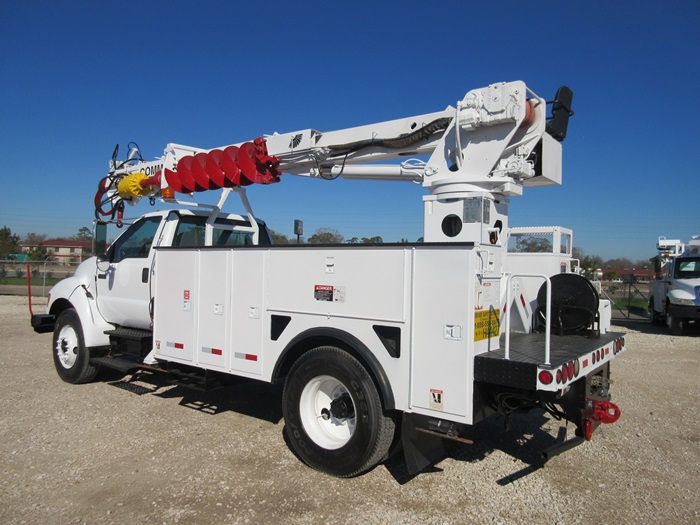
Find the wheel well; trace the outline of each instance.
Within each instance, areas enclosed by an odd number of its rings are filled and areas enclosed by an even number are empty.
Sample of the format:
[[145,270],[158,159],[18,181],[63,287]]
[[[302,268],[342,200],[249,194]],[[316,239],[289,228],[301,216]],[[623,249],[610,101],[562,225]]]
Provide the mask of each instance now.
[[362,364],[370,375],[381,397],[386,410],[393,410],[395,406],[394,396],[390,383],[382,366],[373,354],[362,342],[352,335],[340,330],[323,328],[307,330],[298,335],[286,346],[276,364],[271,380],[276,383],[285,378],[296,361],[308,351],[321,346],[334,346],[350,354]]
[[63,311],[75,307],[66,299],[62,298],[56,300],[51,306],[49,313],[57,318]]

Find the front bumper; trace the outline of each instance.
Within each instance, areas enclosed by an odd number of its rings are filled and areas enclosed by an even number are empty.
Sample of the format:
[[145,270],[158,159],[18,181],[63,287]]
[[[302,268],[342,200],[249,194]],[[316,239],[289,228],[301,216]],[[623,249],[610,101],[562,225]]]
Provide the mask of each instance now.
[[700,319],[700,306],[695,305],[693,306],[670,304],[668,310],[668,316],[673,317],[687,319]]
[[55,325],[56,319],[54,315],[48,314],[33,314],[31,317],[31,325],[36,333],[48,333],[53,331]]

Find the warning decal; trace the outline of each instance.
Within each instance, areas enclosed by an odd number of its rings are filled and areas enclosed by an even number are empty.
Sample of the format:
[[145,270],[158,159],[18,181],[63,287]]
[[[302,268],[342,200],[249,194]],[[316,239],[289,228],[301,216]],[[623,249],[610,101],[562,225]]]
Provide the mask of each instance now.
[[314,297],[317,301],[340,302],[345,302],[345,287],[340,287],[328,285],[314,285]]
[[499,336],[500,326],[499,327],[500,310],[492,309],[487,310],[474,311],[474,341],[478,341]]
[[319,301],[333,301],[333,286],[321,285],[315,285],[314,292],[314,298]]
[[444,393],[443,390],[435,389],[430,389],[430,409],[435,410],[443,411],[443,397]]

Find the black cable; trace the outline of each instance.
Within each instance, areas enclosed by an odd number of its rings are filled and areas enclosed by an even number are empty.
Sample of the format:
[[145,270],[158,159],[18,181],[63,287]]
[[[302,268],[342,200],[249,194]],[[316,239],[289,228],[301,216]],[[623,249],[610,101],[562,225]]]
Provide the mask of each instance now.
[[362,140],[350,143],[328,146],[331,153],[330,157],[335,157],[343,155],[347,155],[368,147],[383,147],[393,149],[399,149],[404,148],[419,142],[440,131],[444,131],[449,125],[452,120],[452,117],[444,117],[435,120],[415,131],[410,133],[391,138],[376,139],[376,138]]

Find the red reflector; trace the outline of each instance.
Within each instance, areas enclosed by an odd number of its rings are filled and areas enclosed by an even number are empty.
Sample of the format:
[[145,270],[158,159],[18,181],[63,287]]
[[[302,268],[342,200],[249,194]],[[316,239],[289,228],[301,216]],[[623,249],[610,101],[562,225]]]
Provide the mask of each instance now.
[[180,343],[174,343],[174,347],[177,349],[184,349],[184,344]]
[[211,353],[215,355],[222,355],[223,353],[224,352],[220,349],[212,348]]
[[526,308],[526,303],[523,295],[521,293],[520,298],[521,302],[524,308],[525,306]]
[[588,366],[588,359],[584,359],[582,363],[582,365],[584,368]]
[[257,355],[249,354],[245,354],[245,359],[248,360],[253,361],[257,361],[258,359]]
[[540,382],[547,385],[551,383],[553,380],[553,376],[551,372],[545,370],[540,372],[539,377]]

